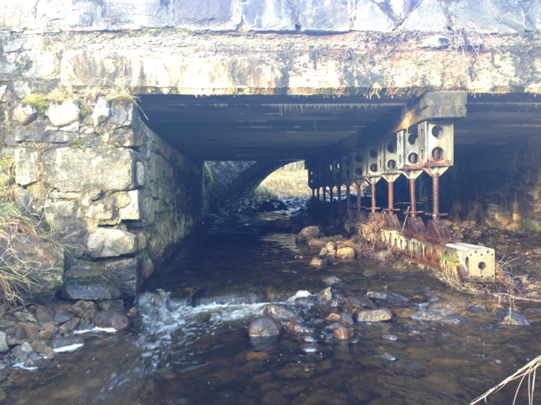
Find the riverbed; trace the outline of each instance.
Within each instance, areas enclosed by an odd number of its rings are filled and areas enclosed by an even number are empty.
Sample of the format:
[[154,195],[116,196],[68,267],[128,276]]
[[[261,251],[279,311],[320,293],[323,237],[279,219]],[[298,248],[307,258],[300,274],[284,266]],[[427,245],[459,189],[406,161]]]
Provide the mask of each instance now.
[[[4,374],[1,389],[6,392],[5,404],[262,404],[386,404],[466,404],[513,373],[541,353],[541,311],[537,307],[520,305],[514,309],[530,320],[531,326],[512,326],[499,324],[509,312],[509,303],[452,291],[419,266],[401,261],[379,263],[369,260],[330,260],[327,265],[319,268],[309,266],[310,259],[317,253],[295,244],[295,234],[271,232],[264,224],[279,214],[260,214],[258,222],[217,224],[200,230],[172,257],[164,268],[148,280],[134,305],[138,313],[130,330],[113,333],[95,332],[81,334],[86,344],[72,352],[58,353],[53,362],[38,362],[36,370],[12,369]],[[329,286],[330,276],[341,280],[330,285],[336,302],[351,296],[364,296],[369,291],[384,293],[386,299],[373,301],[375,308],[388,308],[394,314],[390,322],[356,323],[353,338],[342,341],[335,339],[327,328],[332,322],[326,320],[331,312],[340,313],[341,307],[317,300],[317,294]],[[248,335],[248,324],[261,316],[270,301],[295,311],[308,333],[283,333],[275,340],[251,341]],[[517,384],[512,384],[489,397],[488,404],[511,404]],[[428,321],[418,315],[434,309],[437,304],[446,317]],[[517,403],[527,403],[526,390],[522,389]],[[541,403],[541,395],[533,403]]]

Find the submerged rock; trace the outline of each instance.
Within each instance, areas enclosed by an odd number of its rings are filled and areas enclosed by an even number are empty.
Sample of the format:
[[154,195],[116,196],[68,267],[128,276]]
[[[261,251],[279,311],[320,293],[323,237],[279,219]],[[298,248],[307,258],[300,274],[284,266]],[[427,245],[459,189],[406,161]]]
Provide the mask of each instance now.
[[260,318],[251,322],[249,329],[249,337],[267,337],[279,335],[280,331],[277,325],[272,319],[268,318]]
[[324,257],[320,256],[314,256],[311,260],[309,264],[311,266],[322,266],[326,265],[326,260]]
[[362,311],[357,314],[357,322],[382,322],[391,320],[392,314],[390,310],[383,308],[385,309],[368,310]]
[[345,248],[341,248],[336,251],[336,256],[337,258],[346,259],[354,259],[355,257],[355,251],[353,248],[349,247],[343,247]]
[[373,300],[386,300],[388,299],[388,295],[384,293],[371,291],[368,291],[366,295],[367,295],[367,297]]
[[504,324],[516,326],[529,326],[530,322],[523,316],[515,312],[511,312],[510,314],[505,317],[501,323],[502,324]]
[[103,311],[98,313],[94,319],[93,322],[96,327],[107,328],[112,328],[116,330],[124,330],[128,328],[130,324],[129,318],[125,315],[119,312],[108,310],[110,311]]
[[295,310],[284,305],[267,305],[263,311],[265,315],[274,319],[281,320],[287,320],[294,319],[298,318],[298,314]]
[[354,332],[353,328],[346,328],[345,326],[341,325],[339,326],[333,330],[334,336],[338,339],[344,340],[345,339],[349,339],[353,337],[354,336]]

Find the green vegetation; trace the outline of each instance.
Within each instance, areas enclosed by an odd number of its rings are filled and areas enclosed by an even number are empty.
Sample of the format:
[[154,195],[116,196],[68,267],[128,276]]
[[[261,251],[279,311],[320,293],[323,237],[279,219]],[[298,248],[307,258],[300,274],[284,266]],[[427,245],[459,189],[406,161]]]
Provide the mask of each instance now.
[[24,105],[28,105],[36,107],[38,111],[38,113],[40,113],[44,110],[48,109],[50,103],[45,100],[43,95],[39,94],[31,94],[26,97],[25,98],[22,103]]

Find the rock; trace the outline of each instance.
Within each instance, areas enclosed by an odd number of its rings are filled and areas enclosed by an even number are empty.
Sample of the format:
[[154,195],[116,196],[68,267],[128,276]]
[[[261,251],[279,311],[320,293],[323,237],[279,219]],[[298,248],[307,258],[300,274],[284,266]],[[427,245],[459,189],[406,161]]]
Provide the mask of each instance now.
[[65,337],[63,338],[58,338],[51,340],[50,345],[51,349],[55,349],[76,345],[80,345],[84,344],[84,340],[80,337]]
[[342,280],[335,276],[333,276],[325,279],[324,282],[329,285],[331,285],[339,283]]
[[394,335],[382,335],[382,337],[381,338],[385,340],[396,341],[398,338]]
[[359,297],[348,297],[344,305],[344,312],[346,312],[353,316],[363,308],[371,308],[371,309],[375,308],[373,303],[368,299],[364,295]]
[[386,360],[391,361],[395,361],[396,359],[396,358],[387,352],[385,352],[381,357],[385,359]]
[[[78,192],[88,189],[95,189],[105,191],[129,190],[135,187],[135,160],[133,151],[126,148],[89,149],[65,147],[45,151],[42,156],[42,160],[45,186],[67,192]],[[77,173],[77,176],[69,175],[69,173]]]
[[36,120],[38,116],[38,111],[36,106],[30,105],[26,105],[20,104],[15,110],[13,114],[13,118],[18,121],[22,125],[27,125]]
[[296,333],[309,334],[313,333],[313,329],[312,329],[297,322],[293,321],[290,321],[286,323],[286,330],[291,333]]
[[306,243],[313,239],[318,237],[320,235],[320,231],[318,227],[316,226],[310,226],[302,229],[300,233],[296,236],[296,242],[299,243]]
[[107,310],[111,310],[119,312],[123,312],[124,310],[124,300],[120,299],[118,300],[101,300],[97,301],[98,306],[100,310],[104,311]]
[[60,331],[62,335],[67,336],[73,333],[78,327],[81,322],[82,321],[78,318],[74,318],[60,326],[59,331]]
[[288,363],[284,368],[277,371],[275,373],[277,377],[285,379],[306,378],[311,378],[318,369],[318,365],[315,363],[298,363]]
[[353,248],[349,247],[343,247],[345,248],[341,248],[336,251],[336,257],[342,259],[354,259],[355,257],[355,251]]
[[76,315],[80,318],[84,319],[88,319],[88,318],[92,319],[95,317],[96,313],[96,307],[94,303],[89,301],[82,301],[82,300],[75,303],[72,308]]
[[385,301],[388,299],[388,295],[384,293],[371,291],[368,291],[366,295],[367,295],[367,297],[373,300],[380,300]]
[[53,360],[55,356],[55,355],[52,348],[50,347],[48,347],[43,351],[42,356],[43,356],[45,360]]
[[28,339],[29,341],[39,340],[39,328],[36,324],[28,323],[19,323],[16,328],[16,335],[17,339],[22,340]]
[[330,253],[331,253],[332,256],[334,254],[330,252],[333,252],[336,251],[336,244],[334,242],[330,241],[326,243],[325,248],[329,254]]
[[327,251],[324,247],[322,248],[321,249],[318,255],[321,257],[326,257],[328,252]]
[[386,309],[377,309],[375,310],[368,310],[362,311],[357,314],[357,322],[379,322],[388,321],[392,319],[392,314],[390,310]]
[[61,127],[66,126],[80,119],[80,102],[77,100],[71,100],[61,103],[51,103],[48,110],[48,116],[51,124],[57,127]]
[[341,317],[341,315],[333,312],[328,315],[326,319],[328,321],[338,321]]
[[268,318],[260,318],[251,322],[249,329],[249,337],[267,337],[279,335],[280,332],[279,329],[273,320]]
[[23,148],[19,148],[15,150],[15,168],[16,180],[17,184],[22,185],[27,185],[36,182],[38,178],[37,175],[38,170],[39,156],[37,152]]
[[276,391],[268,391],[264,396],[261,403],[263,405],[288,405],[289,401],[278,392]]
[[37,321],[42,325],[49,323],[54,321],[53,316],[52,318],[51,313],[41,308],[38,308],[35,313]]
[[7,335],[3,332],[0,331],[0,354],[9,350],[9,347],[7,343]]
[[30,343],[29,342],[25,342],[21,345],[17,346],[16,347],[12,349],[12,352],[15,357],[15,362],[16,364],[20,363],[24,363],[34,351]]
[[395,260],[394,256],[390,251],[387,250],[383,251],[377,252],[370,254],[370,259],[373,260],[381,262],[391,262]]
[[124,230],[109,228],[101,228],[101,227],[89,235],[87,243],[88,250],[93,257],[97,258],[114,257],[128,254],[132,254],[136,252],[138,247],[137,240],[137,236]]
[[36,323],[37,321],[33,314],[32,314],[28,312],[14,312],[14,314],[13,315],[20,320],[27,321],[31,322]]
[[311,260],[309,264],[311,266],[323,266],[327,263],[325,258],[320,256],[314,256]]
[[29,368],[29,367],[33,367],[35,364],[33,360],[29,359],[24,362],[23,366]]
[[55,329],[55,325],[51,322],[43,325],[44,329],[39,332],[39,339],[42,340],[49,340],[53,337]]
[[333,332],[335,337],[338,339],[349,339],[353,337],[354,336],[354,332],[353,328],[347,328],[341,325],[340,326],[336,328]]
[[125,315],[119,312],[113,311],[102,311],[97,314],[93,321],[93,322],[96,327],[107,328],[112,328],[116,330],[124,330],[128,328],[130,324],[129,318]]
[[246,354],[245,359],[247,361],[265,361],[273,358],[273,356],[268,354],[269,353],[261,352],[251,352]]
[[316,249],[324,248],[327,242],[323,239],[319,239],[315,238],[308,241],[308,246],[311,248],[318,248]]
[[62,324],[70,320],[71,318],[68,316],[61,314],[56,314],[55,316],[55,320],[56,324]]
[[113,300],[121,297],[123,292],[123,286],[120,279],[102,267],[91,264],[84,264],[80,262],[65,273],[64,278],[64,284],[62,288],[62,296],[67,299],[80,300],[96,300],[109,299]]
[[110,115],[110,106],[106,99],[100,98],[94,108],[93,114],[92,116],[95,127],[104,124],[109,119]]
[[276,320],[287,320],[294,319],[298,318],[298,314],[295,310],[284,305],[269,305],[264,308],[263,314]]
[[471,232],[470,237],[470,238],[475,240],[479,239],[483,236],[483,232],[479,230],[475,230]]
[[321,292],[319,293],[318,298],[319,301],[328,301],[332,299],[332,292],[331,287],[328,287]]
[[128,258],[115,260],[111,260],[104,262],[105,268],[120,279],[124,286],[124,290],[122,298],[126,299],[131,298],[135,298],[142,282],[144,278],[141,260],[137,257],[133,258]]
[[40,340],[36,340],[31,343],[32,347],[33,348],[35,352],[40,353],[40,354],[44,352],[47,346],[41,341]]
[[530,322],[523,316],[515,312],[511,312],[510,314],[505,317],[501,323],[502,324],[504,324],[516,326],[529,326]]
[[339,322],[344,325],[344,326],[349,327],[354,325],[354,322],[352,318],[349,314],[345,313],[341,313],[339,318]]
[[139,118],[137,111],[137,107],[131,101],[127,100],[116,100],[112,102],[110,109],[110,122],[113,127],[117,128],[124,127],[137,126]]

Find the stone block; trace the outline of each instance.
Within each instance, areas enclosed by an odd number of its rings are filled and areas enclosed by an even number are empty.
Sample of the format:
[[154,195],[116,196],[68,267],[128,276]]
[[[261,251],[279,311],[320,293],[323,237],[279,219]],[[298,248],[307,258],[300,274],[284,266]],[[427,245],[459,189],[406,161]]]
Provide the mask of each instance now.
[[368,31],[389,32],[393,30],[394,26],[393,22],[375,3],[370,0],[357,0],[356,18],[353,25],[353,29],[359,31]]
[[15,162],[16,180],[17,184],[23,185],[27,185],[36,182],[38,178],[37,173],[38,157],[38,153],[24,148],[18,148],[15,152]]
[[298,20],[303,31],[321,31],[342,32],[351,30],[349,3],[348,0],[301,0],[297,1]]
[[146,27],[163,27],[173,25],[170,18],[174,15],[171,11],[170,1],[139,0],[135,2],[127,0],[102,0],[104,1],[96,4],[102,4],[103,9],[104,21],[108,27],[119,29],[125,28],[134,29],[138,29]]
[[0,354],[9,350],[9,347],[7,343],[6,337],[7,337],[5,333],[0,331]]
[[113,218],[115,213],[112,204],[105,204],[102,202],[96,202],[91,204],[85,213],[85,217],[103,221],[105,220],[109,220]]
[[294,31],[296,28],[294,19],[295,13],[290,1],[286,0],[249,0],[243,3],[243,17],[247,29],[261,31]]
[[92,257],[98,258],[115,257],[123,255],[132,254],[136,252],[138,248],[136,235],[119,229],[107,228],[99,228],[88,236],[87,247]]
[[92,117],[93,118],[94,126],[98,126],[103,124],[109,120],[110,114],[110,106],[106,99],[100,98],[97,103],[94,109]]
[[133,151],[126,149],[111,149],[105,150],[60,148],[44,152],[42,160],[44,169],[44,183],[48,187],[63,191],[79,192],[85,189],[96,189],[104,191],[113,190],[128,190],[134,188],[134,169],[135,164]]
[[48,121],[39,119],[25,126],[17,128],[15,132],[6,136],[6,144],[13,145],[23,142],[36,142],[59,143],[65,143],[71,141],[77,140],[81,138],[81,133],[76,131],[67,131],[68,126],[61,129],[49,125]]
[[458,0],[450,3],[448,9],[454,29],[458,29],[462,28],[480,33],[514,34],[525,30],[525,24],[523,11],[520,2],[515,0],[511,1],[489,0]]
[[80,119],[80,102],[77,100],[71,100],[61,103],[52,103],[49,107],[48,112],[48,116],[51,124],[57,127],[61,127],[66,126],[75,122]]
[[129,258],[117,260],[111,260],[104,263],[105,268],[120,279],[124,286],[124,292],[121,298],[134,298],[137,294],[139,288],[142,282],[142,264],[139,257]]
[[26,212],[28,213],[32,212],[33,201],[33,197],[32,196],[26,189],[22,188],[17,188],[15,191],[16,204]]
[[183,27],[188,27],[194,29],[223,30],[236,30],[237,26],[241,23],[241,14],[235,12],[236,1],[232,0],[200,0],[196,2],[186,1],[177,1],[172,3],[171,7],[171,11],[174,16],[173,24]]
[[136,165],[136,187],[140,187],[144,186],[146,182],[145,183],[146,170],[144,164],[141,162],[137,162]]
[[37,119],[38,115],[38,111],[36,107],[31,105],[24,105],[20,104],[15,110],[13,114],[13,118],[18,121],[21,125],[25,125],[29,124]]
[[107,133],[105,136],[105,141],[107,145],[114,146],[133,147],[142,145],[142,138],[141,133],[137,129],[129,128],[119,128]]
[[421,4],[414,10],[411,13],[400,27],[404,31],[436,32],[447,32],[447,19],[438,0],[423,0]]
[[102,299],[112,300],[119,299],[123,293],[123,283],[119,278],[101,266],[86,263],[84,264],[79,263],[68,270],[64,276],[64,284],[62,288],[62,296],[67,299],[80,300],[104,300]]
[[126,193],[129,198],[129,202],[127,205],[120,209],[120,218],[124,220],[137,220],[141,219],[140,200],[140,190],[133,190]]
[[121,100],[113,101],[110,110],[110,123],[114,128],[127,127],[132,126],[137,128],[139,117],[137,113],[137,107],[132,103]]

